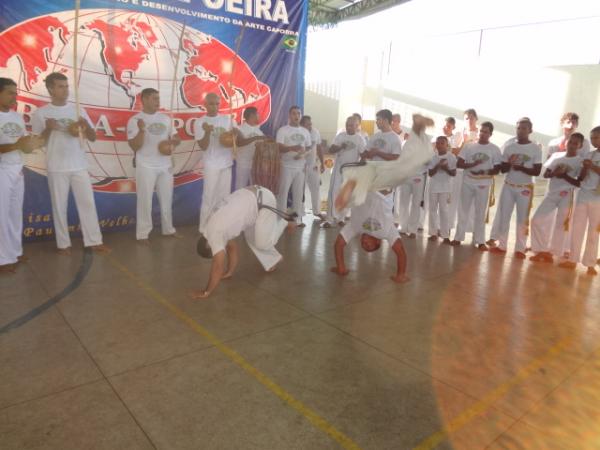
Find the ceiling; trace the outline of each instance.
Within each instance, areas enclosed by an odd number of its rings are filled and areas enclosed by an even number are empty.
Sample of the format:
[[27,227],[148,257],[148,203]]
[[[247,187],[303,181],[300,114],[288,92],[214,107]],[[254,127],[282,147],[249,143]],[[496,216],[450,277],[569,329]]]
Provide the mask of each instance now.
[[309,22],[311,26],[318,27],[327,27],[332,26],[342,21],[366,16],[406,2],[410,0],[309,0]]

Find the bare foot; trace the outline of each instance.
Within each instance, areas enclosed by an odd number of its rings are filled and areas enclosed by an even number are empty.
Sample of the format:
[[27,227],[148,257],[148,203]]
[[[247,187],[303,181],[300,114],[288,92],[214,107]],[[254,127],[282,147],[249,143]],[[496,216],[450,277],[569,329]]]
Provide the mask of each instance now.
[[211,293],[205,290],[193,290],[195,291],[191,291],[188,295],[192,300],[199,300],[206,299],[210,294]]
[[176,232],[174,233],[163,235],[165,237],[172,238],[181,239],[184,237]]
[[29,259],[30,258],[24,255],[22,255],[18,257],[17,260],[18,263],[23,263],[28,261]]
[[57,249],[57,253],[60,255],[69,256],[71,255],[71,248],[69,247],[60,249],[62,248]]
[[344,184],[340,190],[335,200],[334,204],[336,209],[340,211],[345,209],[349,202],[351,198],[353,191],[357,184],[357,180],[350,180]]
[[112,249],[106,245],[102,244],[99,245],[91,246],[91,250],[99,254],[108,254],[112,252]]
[[17,263],[13,264],[0,265],[0,273],[2,273],[11,274],[11,275],[16,273],[16,264]]
[[223,280],[230,279],[233,275],[233,271],[228,271],[224,274],[223,274],[222,278]]
[[345,268],[343,268],[341,269],[336,266],[331,268],[330,271],[337,274],[338,275],[342,276],[346,276],[349,272],[349,270]]
[[391,276],[390,279],[395,282],[400,284],[403,283],[410,281],[410,279],[407,275],[403,274],[404,275],[399,275]]
[[273,266],[266,270],[267,273],[271,273],[275,271],[281,262],[283,261],[283,257],[278,261],[273,265]]
[[150,244],[149,239],[147,238],[143,239],[137,239],[137,243],[142,245],[149,246]]

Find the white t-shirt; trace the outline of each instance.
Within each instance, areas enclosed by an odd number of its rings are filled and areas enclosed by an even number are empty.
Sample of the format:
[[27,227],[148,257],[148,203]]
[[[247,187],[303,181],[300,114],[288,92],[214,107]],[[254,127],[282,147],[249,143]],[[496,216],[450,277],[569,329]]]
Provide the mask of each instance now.
[[363,137],[356,133],[350,136],[346,131],[340,133],[334,138],[333,145],[340,146],[345,143],[345,148],[340,150],[336,154],[335,164],[333,169],[335,173],[341,174],[341,166],[346,163],[355,162],[360,159],[360,154],[365,150],[365,142]]
[[458,156],[467,163],[471,163],[477,160],[484,160],[481,164],[469,169],[465,169],[464,182],[472,185],[483,186],[491,186],[493,176],[489,175],[474,175],[471,173],[483,170],[491,170],[496,166],[501,164],[502,156],[499,147],[494,144],[490,143],[484,145],[477,142],[475,143],[466,144],[460,152]]
[[[429,186],[430,192],[434,194],[439,193],[448,193],[452,192],[452,181],[453,177],[449,175],[445,170],[438,169],[435,175],[429,177],[430,182]],[[428,170],[433,168],[442,160],[447,160],[447,165],[448,169],[452,170],[456,169],[457,157],[449,151],[443,155],[435,154],[434,156],[428,165]]]
[[[401,149],[402,145],[400,137],[393,131],[385,132],[379,131],[369,138],[367,146],[367,149],[372,149],[374,148],[386,153],[399,155],[401,153]],[[371,160],[375,161],[384,159],[379,157],[375,157]]]
[[[32,134],[41,134],[46,127],[46,119],[55,119],[58,123],[60,129],[51,131],[46,145],[47,153],[47,170],[50,172],[62,172],[86,170],[88,166],[85,149],[82,145],[78,136],[72,136],[68,131],[68,127],[74,122],[78,121],[76,106],[69,103],[63,106],[57,106],[52,104],[48,104],[36,110],[32,117]],[[91,120],[83,108],[80,108],[80,114],[88,123],[92,127]]]
[[[276,141],[278,143],[288,147],[293,146],[301,146],[310,149],[311,143],[311,137],[309,131],[300,126],[296,127],[285,125],[277,130]],[[286,152],[281,154],[281,162],[283,167],[290,168],[304,168],[306,163],[304,157],[297,159],[293,159],[299,154],[296,152]]]
[[[256,147],[256,142],[253,142],[245,146],[238,147],[237,154],[236,163],[240,166],[248,168],[252,167],[253,160]],[[264,135],[259,126],[252,126],[245,122],[239,127],[241,133],[244,138],[250,138],[258,136],[264,136]]]
[[310,169],[314,168],[316,164],[317,152],[317,145],[320,145],[322,141],[320,133],[316,128],[312,127],[310,132],[311,142],[311,148],[309,153],[305,156],[306,162],[306,169]]
[[395,228],[392,210],[393,206],[393,198],[391,195],[385,196],[378,192],[369,192],[364,203],[351,209],[351,216],[350,223],[343,228],[340,233],[347,243],[356,236],[364,233],[379,239],[386,239],[391,246],[400,237],[396,226]]
[[[600,186],[600,175],[588,169],[586,177],[581,183],[580,188],[586,190],[597,190]],[[600,150],[596,150],[587,154],[584,159],[591,160],[594,166],[600,167]]]
[[242,188],[230,194],[220,201],[209,217],[205,236],[210,246],[213,255],[224,249],[228,242],[240,235],[242,231],[256,223],[258,215],[258,206],[257,197],[255,193],[248,189]]
[[[542,163],[542,155],[540,147],[535,143],[531,142],[527,144],[520,144],[516,141],[505,146],[502,157],[502,163],[508,163],[510,158],[515,154],[517,158],[517,164],[529,169],[533,168],[534,165]],[[514,170],[511,168],[506,174],[505,180],[510,183],[515,184],[529,184],[534,183],[535,179],[532,175],[528,175],[521,171]]]
[[[17,142],[19,138],[27,134],[24,121],[21,115],[14,111],[2,112],[0,110],[0,144],[13,144]],[[0,165],[23,165],[23,158],[20,150],[14,150],[6,153],[0,153]]]
[[194,136],[196,140],[201,140],[204,136],[205,132],[202,126],[204,122],[214,127],[210,135],[209,144],[205,152],[203,162],[205,166],[210,166],[211,168],[220,169],[231,167],[233,163],[232,149],[225,147],[220,144],[219,138],[221,134],[227,131],[231,131],[233,122],[230,116],[226,115],[219,115],[215,116],[204,116],[196,120],[194,126]]
[[[548,169],[553,170],[560,166],[566,166],[567,170],[566,173],[572,178],[577,178],[581,170],[583,158],[579,156],[570,157],[566,156],[554,158]],[[566,191],[575,189],[575,186],[561,178],[553,177],[549,181],[548,190],[550,192]]]
[[166,168],[172,166],[172,160],[171,156],[161,154],[158,149],[159,143],[169,139],[172,134],[172,125],[171,120],[167,115],[158,112],[151,114],[140,112],[129,119],[127,126],[127,135],[128,139],[133,139],[139,133],[138,122],[139,118],[145,122],[145,129],[143,143],[142,147],[136,152],[136,166],[150,168]]
[[[553,139],[548,143],[547,152],[547,158],[551,157],[553,154],[562,152],[564,154],[562,156],[566,155],[566,148],[567,140],[565,140],[564,136],[560,136]],[[578,156],[586,156],[590,152],[591,148],[590,142],[585,137],[582,146],[578,151]]]

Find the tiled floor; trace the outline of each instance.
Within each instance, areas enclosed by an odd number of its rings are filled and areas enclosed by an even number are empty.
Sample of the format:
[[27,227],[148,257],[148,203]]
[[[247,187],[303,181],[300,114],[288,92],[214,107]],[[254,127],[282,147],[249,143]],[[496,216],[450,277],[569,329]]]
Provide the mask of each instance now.
[[[205,284],[209,263],[195,255],[196,227],[180,228],[183,240],[153,237],[150,246],[137,245],[130,233],[106,235],[106,241],[114,250],[110,256],[94,255],[85,279],[74,291],[48,309],[35,310],[71,283],[85,258],[81,249],[69,257],[56,255],[52,242],[26,245],[29,261],[19,267],[17,275],[0,275],[0,444],[2,450],[41,449],[358,449],[523,449],[600,450],[600,277],[588,277],[581,267],[576,272],[478,252],[466,244],[456,249],[427,241],[424,236],[404,241],[409,258],[410,283],[398,286],[388,279],[395,264],[387,246],[368,256],[350,244],[346,254],[351,273],[343,279],[330,273],[336,229],[325,230],[309,224],[306,228],[282,237],[278,246],[285,259],[274,274],[265,274],[244,243],[240,267],[233,279],[223,283],[209,300],[192,302],[186,293]],[[4,328],[20,317],[31,319],[9,329]]]

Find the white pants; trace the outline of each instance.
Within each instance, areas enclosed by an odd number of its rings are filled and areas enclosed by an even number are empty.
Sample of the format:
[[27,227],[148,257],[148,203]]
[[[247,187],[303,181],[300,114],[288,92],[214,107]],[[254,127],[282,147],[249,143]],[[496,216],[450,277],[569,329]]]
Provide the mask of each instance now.
[[142,167],[138,165],[136,169],[137,216],[136,229],[136,239],[147,239],[153,227],[152,218],[152,205],[153,193],[156,188],[157,196],[160,208],[161,224],[162,234],[165,235],[175,234],[172,218],[173,180],[173,176],[170,168],[152,168]]
[[580,261],[581,249],[587,224],[587,236],[585,250],[581,262],[588,267],[592,267],[597,263],[600,228],[600,194],[593,191],[585,190],[581,189],[578,194],[573,217],[573,227],[571,237],[570,255],[569,260],[576,263]]
[[23,177],[22,165],[17,164],[13,165],[0,165],[0,265],[13,264],[17,262],[17,258],[22,255],[22,237],[23,215],[24,182]]
[[506,250],[510,228],[510,224],[513,211],[516,205],[517,216],[516,219],[516,238],[515,251],[522,252],[526,251],[529,212],[530,211],[533,194],[532,186],[524,186],[518,187],[511,185],[505,183],[503,186],[496,215],[494,219],[494,223],[496,235],[491,235],[491,239],[499,239],[499,249]]
[[251,170],[252,170],[251,166],[245,166],[241,165],[237,162],[235,171],[235,191],[248,186],[251,184]]
[[318,166],[315,166],[311,168],[307,166],[306,169],[306,178],[305,183],[310,195],[311,200],[311,204],[313,215],[319,215],[321,212],[320,189],[320,174]]
[[303,215],[302,206],[302,200],[305,180],[304,167],[296,168],[292,168],[282,167],[281,174],[278,196],[277,197],[277,208],[282,211],[287,211],[287,201],[290,188],[292,192],[292,209],[298,216],[296,220],[299,224]]
[[[452,229],[456,228],[458,220],[458,215],[460,208],[461,193],[464,175],[464,169],[457,169],[456,175],[452,181],[452,191],[449,208],[449,218],[450,228]],[[474,220],[474,212],[473,207],[469,210],[466,231],[467,232],[472,232],[474,228],[473,222]]]
[[458,215],[457,227],[454,240],[463,241],[468,228],[469,212],[473,206],[474,213],[473,220],[473,240],[476,245],[485,244],[485,218],[488,206],[490,185],[474,185],[463,181],[461,192],[459,216]]
[[344,220],[346,216],[348,209],[345,209],[339,212],[335,207],[334,203],[342,184],[342,176],[338,167],[334,167],[331,177],[329,189],[327,207],[328,205],[327,216],[327,222],[334,224]]
[[87,170],[60,172],[48,172],[48,181],[52,206],[53,219],[58,249],[70,248],[71,244],[68,227],[67,210],[68,206],[69,190],[72,190],[80,222],[85,247],[102,245],[102,235],[100,229],[91,181]]
[[429,193],[429,235],[437,237],[438,229],[442,238],[449,238],[450,234],[449,215],[448,210],[451,193],[447,192],[443,193]]
[[212,212],[219,202],[229,194],[231,190],[231,185],[232,171],[231,167],[223,168],[213,168],[204,166],[204,182],[202,196],[202,201],[200,211],[199,229],[200,233],[205,234],[207,222]]
[[425,175],[418,175],[412,177],[404,184],[400,188],[400,225],[402,232],[409,233],[416,233],[419,226],[421,215],[421,203],[424,199],[425,179]]
[[[247,243],[265,270],[269,270],[282,259],[281,254],[274,248],[287,225],[287,222],[268,209],[259,209],[257,220],[254,225],[244,230],[244,235]],[[268,206],[276,207],[276,200],[274,195],[267,189],[262,189],[262,203]]]
[[564,225],[565,220],[573,203],[574,189],[547,193],[544,199],[537,209],[531,220],[531,228],[532,250],[537,253],[542,252],[550,252],[557,257],[563,254],[566,231]]

